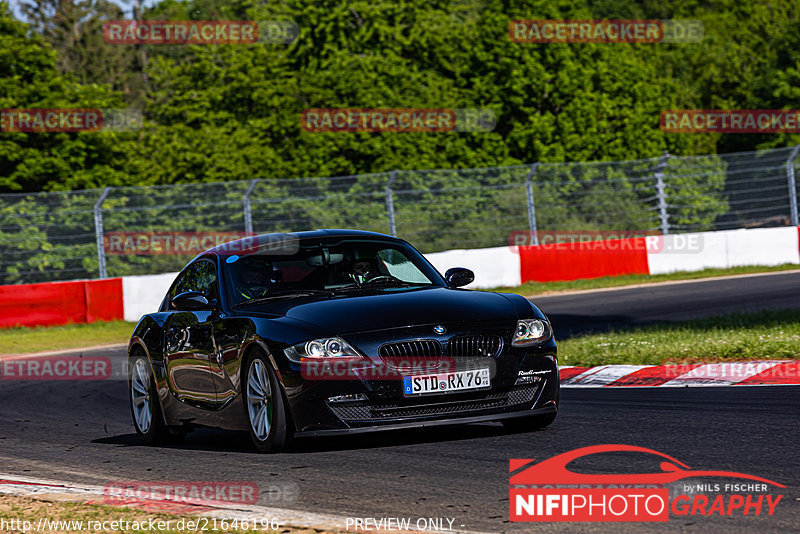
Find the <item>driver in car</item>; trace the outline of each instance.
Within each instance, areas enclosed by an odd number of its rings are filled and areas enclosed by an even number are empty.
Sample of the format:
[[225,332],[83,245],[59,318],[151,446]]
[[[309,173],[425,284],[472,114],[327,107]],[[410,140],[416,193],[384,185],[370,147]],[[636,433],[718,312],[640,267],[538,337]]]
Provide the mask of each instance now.
[[237,290],[242,297],[248,300],[259,297],[266,296],[268,292],[268,285],[270,280],[268,274],[268,265],[255,262],[245,262],[239,266],[239,272]]
[[353,260],[351,278],[359,284],[362,284],[381,275],[378,269],[376,260],[369,258],[363,258]]

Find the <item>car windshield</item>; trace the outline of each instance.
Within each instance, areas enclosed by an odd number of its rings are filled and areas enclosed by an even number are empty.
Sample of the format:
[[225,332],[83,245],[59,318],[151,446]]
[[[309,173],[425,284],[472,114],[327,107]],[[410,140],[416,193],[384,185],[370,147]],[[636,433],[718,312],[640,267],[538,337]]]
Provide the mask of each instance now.
[[301,244],[293,254],[277,254],[255,251],[250,254],[228,256],[223,262],[226,266],[232,306],[268,300],[306,296],[325,295],[332,296],[337,294],[393,291],[430,286],[442,286],[441,278],[432,266],[415,250],[407,244],[369,240],[345,240],[332,243],[313,243]]

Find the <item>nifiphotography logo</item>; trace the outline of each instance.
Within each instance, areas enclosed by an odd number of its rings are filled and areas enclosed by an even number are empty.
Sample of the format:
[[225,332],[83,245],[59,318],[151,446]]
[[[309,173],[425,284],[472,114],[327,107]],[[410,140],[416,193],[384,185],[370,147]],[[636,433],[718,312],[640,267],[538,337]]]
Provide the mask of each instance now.
[[[654,450],[630,445],[609,444],[579,448],[531,465],[533,459],[510,459],[510,521],[525,522],[589,522],[621,522],[625,521],[650,522],[667,522],[671,516],[772,516],[783,495],[768,494],[769,487],[786,488],[782,484],[760,477],[731,471],[695,470],[675,458]],[[566,466],[576,460],[597,453],[616,453],[628,452],[654,455],[660,462],[660,471],[649,473],[623,474],[585,474],[572,471]],[[681,480],[714,477],[717,481],[710,483],[679,483],[677,489],[666,486]]]

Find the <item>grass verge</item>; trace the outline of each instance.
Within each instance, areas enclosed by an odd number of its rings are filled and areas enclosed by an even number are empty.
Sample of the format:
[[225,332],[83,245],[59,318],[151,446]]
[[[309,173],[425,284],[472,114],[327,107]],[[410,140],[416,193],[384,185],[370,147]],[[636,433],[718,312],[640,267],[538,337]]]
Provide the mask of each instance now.
[[[154,533],[174,534],[195,533],[202,530],[203,522],[207,521],[206,530],[222,533],[271,532],[267,530],[243,530],[239,528],[222,528],[221,520],[217,520],[215,529],[213,519],[193,516],[182,516],[160,513],[151,513],[129,508],[73,502],[51,501],[18,496],[0,495],[0,532],[38,532],[67,533],[80,532],[125,533]],[[186,528],[189,521],[194,521],[193,528]],[[296,532],[315,532],[312,530],[301,530]],[[232,526],[232,522],[228,521],[224,526]],[[202,522],[198,528],[198,521]]]
[[71,324],[59,326],[21,327],[6,328],[0,329],[0,354],[28,353],[35,352],[85,347],[116,343],[125,343],[129,340],[136,323],[121,321],[99,322],[88,324]]
[[783,310],[721,316],[677,323],[658,324],[629,329],[586,335],[559,341],[559,361],[560,365],[585,366],[620,364],[653,365],[658,364],[781,359],[800,359],[800,310]]
[[776,266],[750,266],[720,269],[715,268],[698,271],[682,272],[654,275],[627,275],[568,281],[544,282],[527,282],[521,285],[512,287],[499,287],[486,291],[495,291],[520,294],[526,296],[539,295],[570,291],[619,287],[631,285],[671,281],[692,280],[714,277],[747,274],[764,273],[794,270],[799,270],[797,264],[784,264]]

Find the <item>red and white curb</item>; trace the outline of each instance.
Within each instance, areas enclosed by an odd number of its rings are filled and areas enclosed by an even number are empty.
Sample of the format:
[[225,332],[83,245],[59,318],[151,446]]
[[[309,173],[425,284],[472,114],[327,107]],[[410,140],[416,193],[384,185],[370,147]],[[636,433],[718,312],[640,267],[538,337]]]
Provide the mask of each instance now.
[[[139,499],[116,505],[114,499],[109,500],[105,499],[103,487],[80,485],[64,482],[50,481],[0,473],[0,494],[12,495],[49,500],[66,501],[137,509],[143,512],[202,517],[211,519],[248,521],[252,525],[260,524],[261,521],[274,519],[279,526],[278,531],[296,528],[343,532],[347,531],[347,516],[341,515],[317,513],[255,505],[236,504],[202,505],[189,504],[179,500],[165,499],[161,500]],[[426,533],[439,532],[435,530],[416,529],[405,531],[393,530],[399,534]],[[456,524],[450,532],[466,534],[488,534],[463,529]],[[362,533],[365,528],[358,528]]]
[[559,370],[561,387],[683,387],[781,385],[800,385],[800,360],[773,360],[766,361],[702,363],[674,365],[608,365],[592,367],[568,366],[561,366]]

